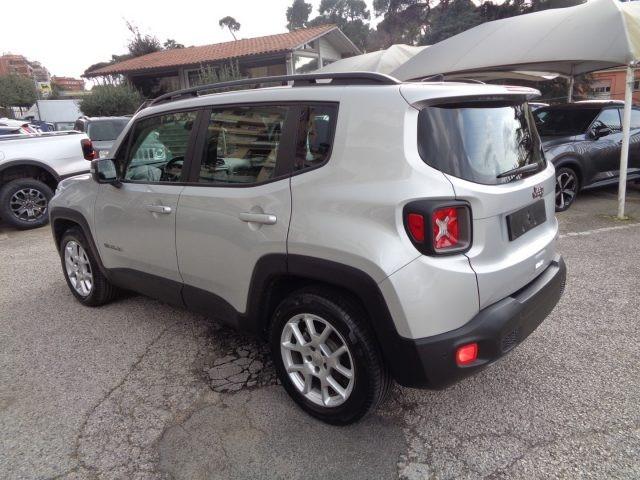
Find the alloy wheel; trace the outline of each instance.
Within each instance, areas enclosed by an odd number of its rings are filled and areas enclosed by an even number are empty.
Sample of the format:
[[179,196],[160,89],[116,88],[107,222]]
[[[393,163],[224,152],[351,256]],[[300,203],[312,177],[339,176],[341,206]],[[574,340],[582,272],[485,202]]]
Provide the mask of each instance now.
[[284,325],[281,336],[281,354],[285,370],[298,392],[314,404],[325,407],[336,407],[346,402],[353,390],[355,378],[355,371],[353,359],[347,343],[340,333],[326,320],[314,314],[305,313],[294,316]]
[[65,266],[67,275],[72,286],[77,293],[83,297],[87,296],[91,293],[93,286],[93,276],[90,263],[86,252],[82,246],[75,241],[71,240],[66,244],[64,252]]
[[565,170],[559,173],[556,177],[556,193],[555,200],[556,208],[562,210],[567,208],[574,200],[577,193],[578,182],[575,174],[569,171]]
[[24,188],[15,192],[10,199],[10,207],[11,211],[15,217],[22,221],[29,222],[35,222],[42,218],[47,213],[47,200],[44,194],[39,190],[32,188]]

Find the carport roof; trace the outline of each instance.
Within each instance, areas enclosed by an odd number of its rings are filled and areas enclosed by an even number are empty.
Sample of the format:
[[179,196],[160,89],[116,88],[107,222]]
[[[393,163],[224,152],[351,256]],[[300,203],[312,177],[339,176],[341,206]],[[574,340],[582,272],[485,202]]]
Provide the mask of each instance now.
[[113,64],[91,71],[85,72],[83,76],[92,77],[121,74],[140,73],[145,71],[201,64],[255,55],[292,51],[299,47],[320,37],[325,36],[338,46],[343,53],[354,55],[361,54],[359,50],[336,25],[323,25],[316,27],[299,29],[287,33],[244,39],[222,43],[159,51]]

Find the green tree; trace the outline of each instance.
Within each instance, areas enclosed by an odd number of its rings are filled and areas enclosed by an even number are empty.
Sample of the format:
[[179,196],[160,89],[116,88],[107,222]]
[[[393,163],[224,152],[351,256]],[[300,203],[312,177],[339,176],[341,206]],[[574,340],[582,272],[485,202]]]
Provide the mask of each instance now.
[[236,19],[230,16],[225,16],[219,20],[219,26],[222,28],[227,28],[235,40],[237,40],[236,36],[234,32],[240,31],[241,24],[235,20]]
[[375,16],[383,18],[378,24],[375,32],[372,36],[372,46],[377,49],[386,48],[395,43],[416,44],[425,33],[431,10],[431,0],[374,0],[373,4]]
[[142,34],[137,26],[127,21],[126,22],[127,27],[132,35],[128,45],[128,49],[130,58],[136,57],[163,50],[162,46],[156,36],[148,34]]
[[312,11],[312,5],[302,0],[294,0],[291,6],[287,8],[286,15],[288,30],[293,30],[305,27],[306,26]]
[[30,79],[16,74],[9,74],[0,77],[0,107],[29,107],[34,104],[37,98],[37,94],[34,82]]
[[369,21],[371,16],[368,7],[364,0],[321,0],[319,8],[319,15],[308,22],[308,26],[315,26],[327,24],[334,24],[338,26],[352,42],[362,50],[366,49],[367,41],[370,31]]
[[186,47],[182,44],[177,42],[173,39],[168,39],[164,42],[163,46],[165,50],[177,49],[181,49]]
[[120,85],[113,85],[95,86],[88,95],[84,96],[80,101],[80,109],[85,115],[92,116],[116,116],[133,114],[142,103],[142,98],[139,92],[134,88],[125,83]]
[[420,39],[420,44],[431,45],[483,23],[483,18],[480,13],[480,9],[470,0],[453,0],[449,2],[443,2],[431,9],[429,18],[427,31]]

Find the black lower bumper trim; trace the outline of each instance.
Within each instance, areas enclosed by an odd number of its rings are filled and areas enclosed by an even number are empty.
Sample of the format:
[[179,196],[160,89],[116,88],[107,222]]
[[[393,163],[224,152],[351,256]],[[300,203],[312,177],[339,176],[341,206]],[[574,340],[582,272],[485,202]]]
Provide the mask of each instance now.
[[[396,347],[402,358],[401,362],[395,361],[392,372],[400,384],[411,387],[436,389],[443,388],[476,372],[505,354],[521,342],[535,330],[557,304],[564,290],[566,278],[566,268],[562,258],[558,255],[548,268],[532,282],[514,294],[480,311],[473,319],[463,326],[455,330],[431,337],[415,340],[400,338]],[[478,347],[478,358],[473,364],[461,367],[455,363],[455,352],[458,346],[477,341]],[[403,363],[405,368],[397,368]]]

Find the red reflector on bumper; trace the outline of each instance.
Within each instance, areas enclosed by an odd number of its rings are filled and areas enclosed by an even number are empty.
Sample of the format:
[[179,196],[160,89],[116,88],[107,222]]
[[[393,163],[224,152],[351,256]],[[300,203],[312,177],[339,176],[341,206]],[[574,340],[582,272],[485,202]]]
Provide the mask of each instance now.
[[456,353],[456,363],[460,366],[465,366],[471,364],[477,360],[478,352],[478,346],[476,342],[464,345],[457,348]]

